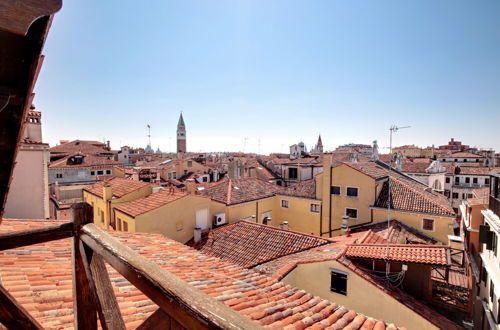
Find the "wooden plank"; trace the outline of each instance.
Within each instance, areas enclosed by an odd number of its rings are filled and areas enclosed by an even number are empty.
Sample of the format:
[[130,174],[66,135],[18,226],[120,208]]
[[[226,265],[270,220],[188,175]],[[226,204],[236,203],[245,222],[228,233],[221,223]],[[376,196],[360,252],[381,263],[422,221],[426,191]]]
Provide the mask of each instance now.
[[105,264],[101,257],[93,252],[93,251],[80,240],[80,251],[84,259],[84,265],[87,276],[93,295],[102,328],[105,330],[110,329],[125,329],[125,324],[122,317]]
[[153,330],[155,329],[170,330],[171,319],[168,314],[167,314],[160,308],[159,308],[144,321],[140,326],[135,329],[138,330]]
[[43,327],[20,305],[10,294],[4,287],[0,285],[0,323],[10,329],[24,329],[28,330],[35,329],[43,329]]
[[121,274],[154,302],[173,319],[183,327],[189,329],[215,328],[234,329],[261,328],[258,324],[231,309],[222,303],[206,295],[169,272],[163,269],[157,264],[141,256],[93,224],[88,224],[82,227],[80,235],[83,241]]
[[62,6],[62,0],[24,0],[22,1],[0,1],[0,29],[14,33],[24,35],[27,33],[28,29],[33,21],[42,16],[46,16],[56,13]]
[[88,203],[77,203],[72,208],[72,218],[75,231],[75,235],[73,239],[72,252],[72,264],[73,286],[73,304],[75,329],[88,329],[90,330],[97,329],[97,312],[94,300],[94,293],[91,288],[89,282],[85,269],[84,259],[80,250],[80,241],[78,235],[78,229],[83,224],[91,222],[93,213],[92,208]]
[[68,238],[73,236],[73,223],[70,222],[59,225],[27,230],[11,232],[4,234],[0,234],[0,251],[35,244],[61,239]]

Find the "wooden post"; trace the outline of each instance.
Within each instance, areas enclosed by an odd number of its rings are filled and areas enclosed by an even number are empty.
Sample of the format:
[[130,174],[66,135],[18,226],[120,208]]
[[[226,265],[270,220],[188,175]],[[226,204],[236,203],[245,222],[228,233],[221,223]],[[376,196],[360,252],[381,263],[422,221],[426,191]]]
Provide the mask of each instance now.
[[92,222],[93,214],[93,209],[88,203],[79,203],[72,206],[72,220],[74,228],[74,233],[72,251],[72,264],[73,286],[73,301],[75,329],[97,329],[97,312],[94,300],[94,295],[89,284],[89,279],[86,274],[84,261],[82,257],[82,251],[80,251],[80,237],[79,233],[81,226]]
[[0,323],[8,328],[17,329],[24,329],[29,330],[34,329],[39,330],[43,328],[6,290],[0,285]]

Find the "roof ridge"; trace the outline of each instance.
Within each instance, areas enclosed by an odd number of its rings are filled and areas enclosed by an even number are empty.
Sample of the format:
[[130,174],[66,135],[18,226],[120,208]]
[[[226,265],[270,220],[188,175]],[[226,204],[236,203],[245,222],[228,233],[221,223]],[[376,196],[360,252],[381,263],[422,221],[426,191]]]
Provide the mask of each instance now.
[[269,228],[273,230],[285,232],[290,233],[297,234],[301,236],[305,236],[325,241],[330,244],[332,243],[332,242],[325,238],[305,233],[289,229],[283,229],[278,227],[267,225],[262,224],[255,222],[253,222],[249,220],[242,219],[233,223],[232,225],[234,225],[240,222],[244,222],[253,225],[258,226],[262,228]]

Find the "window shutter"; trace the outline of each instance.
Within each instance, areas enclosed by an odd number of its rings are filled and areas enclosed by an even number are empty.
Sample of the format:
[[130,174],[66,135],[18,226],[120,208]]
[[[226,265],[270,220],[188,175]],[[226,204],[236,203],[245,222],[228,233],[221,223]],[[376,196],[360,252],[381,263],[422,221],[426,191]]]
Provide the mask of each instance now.
[[485,225],[480,225],[479,235],[479,239],[480,243],[484,243],[483,244],[487,242],[487,234],[489,230],[489,226]]
[[331,291],[345,295],[347,294],[347,275],[345,274],[340,273],[336,272],[331,272]]
[[494,233],[492,231],[488,231],[487,234],[487,239],[486,243],[487,247],[488,250],[492,250],[493,248]]

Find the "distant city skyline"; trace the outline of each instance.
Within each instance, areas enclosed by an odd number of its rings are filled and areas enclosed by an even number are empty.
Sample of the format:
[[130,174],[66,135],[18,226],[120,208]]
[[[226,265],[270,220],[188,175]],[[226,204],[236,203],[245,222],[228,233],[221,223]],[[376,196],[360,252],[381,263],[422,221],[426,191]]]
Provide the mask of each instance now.
[[46,56],[36,87],[34,103],[43,114],[44,140],[53,146],[60,140],[110,140],[114,150],[122,146],[145,147],[148,141],[146,125],[151,125],[152,148],[175,152],[177,119],[182,110],[186,123],[188,152],[209,151],[235,151],[258,152],[264,153],[287,152],[290,145],[302,140],[310,150],[321,133],[325,150],[333,150],[339,145],[352,142],[370,144],[377,139],[384,154],[389,146],[389,127],[393,124],[413,127],[395,134],[394,146],[413,144],[423,147],[446,144],[452,137],[472,147],[500,149],[500,60],[500,27],[498,23],[499,1],[487,0],[479,4],[460,0],[422,1],[320,1],[304,3],[297,1],[196,1],[188,3],[156,1],[140,6],[131,1],[67,1],[55,18],[43,52]]

